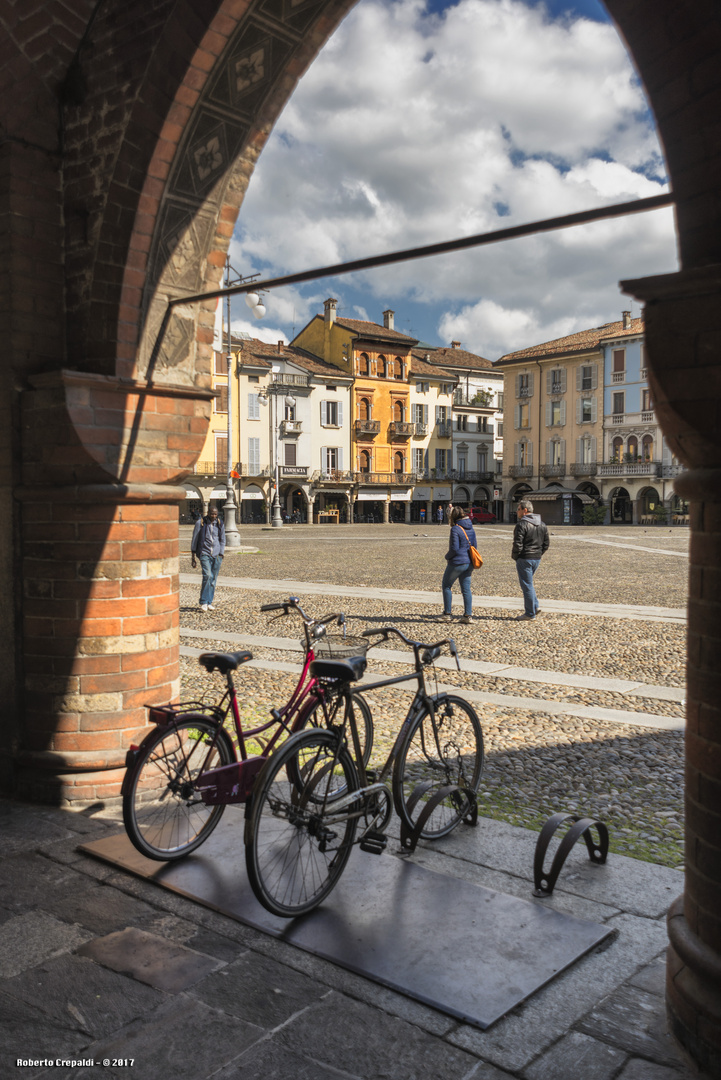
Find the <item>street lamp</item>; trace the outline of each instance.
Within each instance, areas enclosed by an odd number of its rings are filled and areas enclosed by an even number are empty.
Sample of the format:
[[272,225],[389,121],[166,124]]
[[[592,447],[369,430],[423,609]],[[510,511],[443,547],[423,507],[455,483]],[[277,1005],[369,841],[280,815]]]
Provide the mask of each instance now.
[[[231,316],[231,298],[229,293],[226,298],[227,328],[226,332],[227,344],[227,377],[228,381],[227,402],[227,460],[226,501],[223,508],[227,549],[237,549],[242,545],[236,523],[236,507],[233,481],[238,475],[233,468],[232,383]],[[227,257],[225,272],[225,287],[229,288],[231,284],[235,285],[254,280],[259,274],[251,275],[245,278],[237,274]],[[262,318],[265,313],[265,308],[260,302],[260,296],[256,293],[247,293],[245,302],[252,308],[256,318]],[[231,269],[235,276],[231,280]]]
[[[279,445],[278,438],[279,432],[278,403],[278,389],[276,386],[275,395],[275,455],[276,459],[275,476],[275,491],[273,503],[273,512],[271,524],[274,528],[282,527],[283,525],[279,494]],[[289,409],[293,409],[296,404],[296,400],[292,395],[287,394],[284,399],[284,403]]]

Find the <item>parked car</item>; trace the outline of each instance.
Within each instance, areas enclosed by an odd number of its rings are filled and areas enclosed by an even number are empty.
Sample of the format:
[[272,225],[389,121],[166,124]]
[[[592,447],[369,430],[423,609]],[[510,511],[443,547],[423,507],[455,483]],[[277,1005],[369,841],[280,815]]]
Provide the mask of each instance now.
[[494,523],[497,521],[495,514],[482,507],[473,507],[470,511],[469,515],[473,523]]

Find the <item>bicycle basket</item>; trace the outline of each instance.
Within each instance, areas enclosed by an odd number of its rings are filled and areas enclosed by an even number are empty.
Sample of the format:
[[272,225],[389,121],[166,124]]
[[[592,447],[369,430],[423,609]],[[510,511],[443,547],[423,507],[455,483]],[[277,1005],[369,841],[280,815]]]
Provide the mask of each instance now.
[[[323,638],[312,642],[313,650],[317,659],[344,659],[365,655],[371,644],[368,638],[361,637],[328,635]],[[303,649],[306,643],[303,641]]]

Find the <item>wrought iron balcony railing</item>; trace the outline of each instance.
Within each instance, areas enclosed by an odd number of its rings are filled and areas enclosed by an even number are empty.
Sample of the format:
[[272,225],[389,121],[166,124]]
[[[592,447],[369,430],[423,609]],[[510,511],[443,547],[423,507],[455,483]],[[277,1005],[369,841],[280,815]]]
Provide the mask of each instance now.
[[406,486],[411,485],[416,482],[417,474],[413,473],[397,472],[387,472],[383,473],[362,471],[351,474],[353,479],[357,483],[366,485],[402,485]]
[[451,421],[440,421],[435,426],[435,433],[437,437],[446,438],[450,438],[452,435],[452,425]]
[[429,431],[429,425],[425,423],[417,422],[414,425],[414,435],[417,437],[423,437],[428,435]]
[[372,419],[356,419],[354,425],[355,433],[357,434],[374,435],[380,433],[380,421]]
[[567,468],[565,464],[541,464],[540,469],[541,475],[544,477],[560,477],[566,475]]
[[576,462],[571,464],[570,468],[572,476],[593,476],[597,474],[598,464],[594,462],[592,463]]
[[533,474],[533,465],[513,465],[508,468],[508,475],[513,478],[526,477],[531,477]]
[[389,434],[393,437],[400,437],[406,439],[410,437],[414,432],[415,425],[409,422],[397,421],[391,421],[388,428]]

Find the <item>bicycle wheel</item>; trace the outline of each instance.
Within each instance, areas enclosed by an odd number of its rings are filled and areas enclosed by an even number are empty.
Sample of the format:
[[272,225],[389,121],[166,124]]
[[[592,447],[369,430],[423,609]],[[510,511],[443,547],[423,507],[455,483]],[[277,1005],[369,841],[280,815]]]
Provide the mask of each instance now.
[[222,816],[224,805],[207,806],[193,786],[200,773],[232,762],[235,758],[229,737],[211,717],[189,716],[170,728],[159,728],[147,745],[124,786],[123,799],[123,819],[130,840],[143,855],[154,860],[173,860],[181,858],[195,849],[210,835]]
[[[482,729],[477,714],[470,704],[461,697],[447,695],[436,703],[434,713],[425,707],[412,725],[394,761],[392,789],[396,811],[409,829],[413,828],[430,799],[444,786],[459,785],[476,792],[480,783],[484,757]],[[426,839],[438,838],[448,834],[462,819],[467,811],[467,801],[457,792],[451,792],[436,806],[419,836]]]
[[[294,734],[269,760],[258,779],[245,832],[247,873],[256,898],[270,913],[283,917],[293,917],[312,910],[331,892],[347,864],[356,831],[358,804],[332,811],[342,792],[358,790],[358,779],[351,756],[345,748],[340,749],[337,733],[315,728]],[[304,778],[300,784],[293,781],[292,776]]]
[[[370,760],[374,739],[374,727],[371,709],[364,697],[359,692],[352,692],[351,695],[362,754],[363,768],[367,767]],[[308,710],[301,716],[297,730],[303,730],[310,726],[317,727],[325,727],[325,716],[320,701],[316,699],[311,704]],[[352,752],[352,742],[348,733],[348,741]]]

